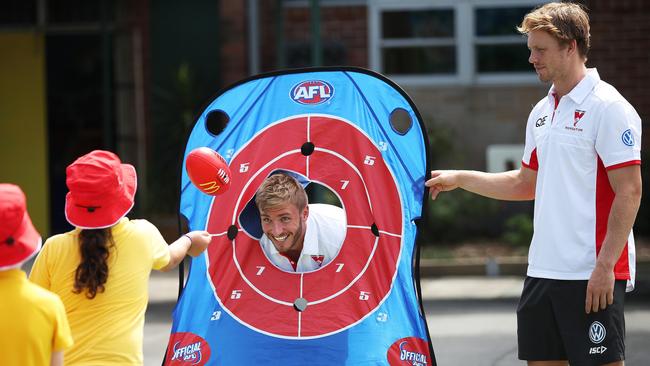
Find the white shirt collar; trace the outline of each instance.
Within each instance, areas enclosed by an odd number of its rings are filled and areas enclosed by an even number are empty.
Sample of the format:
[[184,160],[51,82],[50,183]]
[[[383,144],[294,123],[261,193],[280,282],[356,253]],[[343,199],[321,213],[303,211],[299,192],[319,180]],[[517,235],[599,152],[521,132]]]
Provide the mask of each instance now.
[[[577,104],[581,104],[587,96],[593,89],[600,80],[600,78],[596,68],[588,68],[585,76],[566,96],[570,98]],[[555,105],[555,85],[552,85],[548,93],[548,98],[551,105]]]

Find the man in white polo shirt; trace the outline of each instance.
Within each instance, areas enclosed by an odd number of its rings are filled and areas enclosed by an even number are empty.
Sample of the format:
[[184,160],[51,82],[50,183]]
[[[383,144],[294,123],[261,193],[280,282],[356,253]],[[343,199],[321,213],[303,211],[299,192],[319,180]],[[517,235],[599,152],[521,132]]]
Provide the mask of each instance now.
[[270,261],[278,267],[287,271],[303,272],[316,270],[330,262],[338,253],[344,240],[346,232],[346,218],[344,210],[336,206],[325,204],[308,204],[307,197],[302,185],[293,177],[284,173],[278,173],[267,177],[259,187],[255,197],[255,202],[259,210],[263,234],[260,240],[261,246]]
[[460,188],[491,198],[507,200],[535,200],[534,233],[529,253],[529,267],[517,313],[518,319],[519,358],[533,365],[624,365],[624,319],[623,310],[624,292],[634,287],[635,255],[632,228],[640,204],[641,190],[640,158],[641,122],[635,110],[612,86],[601,80],[595,69],[587,69],[585,64],[589,47],[589,17],[580,5],[568,3],[549,3],[527,14],[518,30],[528,36],[529,62],[533,64],[540,80],[552,83],[549,93],[533,109],[528,118],[522,167],[518,170],[494,174],[472,171],[433,171],[431,179],[426,182],[433,200],[440,192]]

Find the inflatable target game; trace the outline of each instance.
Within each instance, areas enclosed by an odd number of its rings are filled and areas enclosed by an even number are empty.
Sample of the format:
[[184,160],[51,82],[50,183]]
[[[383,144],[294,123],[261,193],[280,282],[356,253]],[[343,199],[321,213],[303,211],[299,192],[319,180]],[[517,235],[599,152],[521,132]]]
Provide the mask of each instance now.
[[[382,76],[367,70],[354,68],[318,68],[286,71],[256,76],[228,88],[209,104],[198,118],[187,142],[185,157],[195,149],[208,147],[223,157],[229,168],[229,185],[225,191],[214,195],[206,194],[190,181],[185,164],[182,173],[181,215],[185,217],[191,230],[206,230],[214,236],[207,250],[192,260],[188,278],[173,314],[173,322],[164,363],[171,365],[436,365],[419,293],[419,252],[416,245],[417,227],[425,200],[424,184],[428,169],[428,148],[421,118],[413,103],[397,85]],[[254,197],[262,181],[274,172],[286,172],[296,177],[304,186],[318,185],[337,199],[346,216],[345,239],[337,256],[317,269],[307,272],[289,272],[276,267],[266,256],[259,242],[262,232]]]

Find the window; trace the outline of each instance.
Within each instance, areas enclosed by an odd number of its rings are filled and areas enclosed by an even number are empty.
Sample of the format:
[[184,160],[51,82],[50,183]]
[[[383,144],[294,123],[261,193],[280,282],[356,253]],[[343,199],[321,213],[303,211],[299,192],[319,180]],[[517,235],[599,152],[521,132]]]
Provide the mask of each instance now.
[[523,83],[538,82],[534,70],[528,62],[528,51],[525,37],[519,34],[516,29],[524,15],[542,2],[533,0],[403,0],[398,2],[387,0],[369,1],[370,67],[385,74],[400,83],[409,84],[462,84],[485,83]]
[[488,8],[478,8],[474,9],[475,29],[475,42],[476,68],[478,73],[501,72],[526,72],[532,69],[528,62],[528,50],[525,43],[525,38],[520,35],[516,29],[525,15],[530,11],[531,7],[490,7]]
[[381,20],[382,28],[382,55],[384,71],[389,74],[447,74],[456,72],[456,48],[454,38],[454,18],[452,9],[438,9],[434,10],[407,10],[383,11]]

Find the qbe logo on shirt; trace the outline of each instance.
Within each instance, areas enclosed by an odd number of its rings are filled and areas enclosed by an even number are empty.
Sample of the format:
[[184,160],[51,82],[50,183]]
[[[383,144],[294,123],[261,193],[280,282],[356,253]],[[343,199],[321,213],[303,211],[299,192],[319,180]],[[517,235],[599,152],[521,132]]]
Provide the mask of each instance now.
[[311,80],[307,81],[303,81],[292,87],[290,94],[291,99],[295,102],[306,105],[316,105],[324,103],[333,97],[334,93],[334,89],[330,83],[320,80]]

